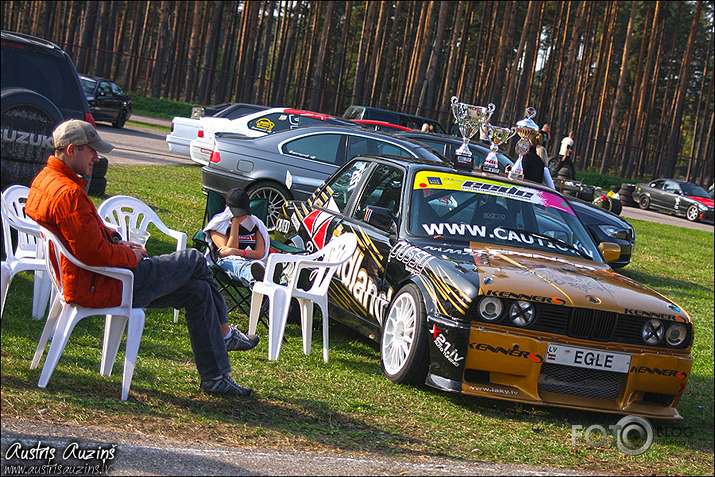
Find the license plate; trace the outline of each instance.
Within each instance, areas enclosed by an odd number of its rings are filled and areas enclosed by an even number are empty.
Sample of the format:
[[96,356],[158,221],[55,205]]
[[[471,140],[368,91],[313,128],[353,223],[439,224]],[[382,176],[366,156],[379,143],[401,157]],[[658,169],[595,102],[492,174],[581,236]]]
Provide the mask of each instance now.
[[545,362],[569,366],[623,373],[629,373],[631,356],[629,354],[601,351],[567,346],[549,343],[547,349]]

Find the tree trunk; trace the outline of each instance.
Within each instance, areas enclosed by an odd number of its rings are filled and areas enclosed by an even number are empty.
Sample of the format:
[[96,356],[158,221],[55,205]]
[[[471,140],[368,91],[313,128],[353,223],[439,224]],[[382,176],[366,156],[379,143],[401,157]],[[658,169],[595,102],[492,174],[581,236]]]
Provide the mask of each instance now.
[[322,29],[320,42],[316,60],[310,94],[309,110],[315,111],[323,106],[320,102],[322,86],[323,68],[332,20],[335,1],[328,1]]
[[418,103],[417,114],[425,116],[435,117],[435,93],[437,78],[436,72],[440,59],[446,23],[447,9],[449,2],[439,2],[439,11],[437,19],[437,31],[433,41],[429,48],[430,52],[429,60]]
[[692,56],[699,24],[702,7],[702,1],[698,0],[695,7],[695,11],[685,52],[679,75],[678,90],[675,105],[675,111],[669,136],[669,140],[667,152],[663,163],[663,167],[659,169],[662,175],[669,177],[674,177],[677,158],[677,149],[681,134],[682,118],[687,99],[685,95],[690,72],[690,64]]
[[364,96],[367,89],[365,83],[365,76],[367,52],[370,46],[371,33],[374,27],[374,19],[376,10],[378,5],[377,2],[367,2],[367,8],[364,19],[355,76],[353,92],[353,104],[364,104],[366,100]]
[[[611,113],[610,121],[600,169],[600,174],[605,174],[608,169],[608,163],[611,153],[621,102],[624,94],[628,72],[627,64],[630,51],[633,29],[636,21],[637,3],[633,2],[631,7],[631,11],[626,35],[622,58],[618,85]],[[608,78],[605,78],[606,83]]]
[[92,43],[95,27],[98,2],[93,0],[87,2],[85,9],[84,18],[81,31],[82,33],[80,44],[80,56],[76,65],[80,73],[87,74],[90,62]]

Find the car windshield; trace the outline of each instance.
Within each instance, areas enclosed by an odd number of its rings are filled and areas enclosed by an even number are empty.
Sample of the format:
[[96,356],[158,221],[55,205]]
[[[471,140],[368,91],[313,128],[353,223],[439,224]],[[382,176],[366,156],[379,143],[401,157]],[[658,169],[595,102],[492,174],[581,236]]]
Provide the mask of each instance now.
[[97,82],[88,78],[80,77],[80,81],[82,86],[83,91],[87,94],[93,94]]
[[408,229],[411,234],[503,245],[603,261],[596,246],[568,203],[558,194],[534,188],[478,177],[434,171],[418,171],[415,177],[412,187]]
[[710,195],[701,187],[694,184],[688,183],[680,183],[684,195],[689,196],[697,197],[710,198]]

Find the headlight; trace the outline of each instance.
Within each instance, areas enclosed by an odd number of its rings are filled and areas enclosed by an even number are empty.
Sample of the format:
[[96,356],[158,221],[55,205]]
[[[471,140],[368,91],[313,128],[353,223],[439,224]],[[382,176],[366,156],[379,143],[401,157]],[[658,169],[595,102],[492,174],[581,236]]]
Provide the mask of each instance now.
[[644,342],[650,345],[655,345],[659,343],[662,339],[665,332],[665,328],[663,324],[660,320],[655,319],[651,319],[646,322],[643,326],[642,331],[642,338]]
[[532,303],[524,300],[520,300],[513,303],[512,304],[509,311],[509,317],[516,326],[524,327],[530,325],[534,320],[536,315],[534,307]]
[[697,205],[701,211],[707,211],[708,209],[709,208],[705,205],[701,203],[698,203]]
[[687,329],[685,325],[681,323],[677,323],[668,327],[666,334],[666,341],[668,345],[676,347],[681,345],[685,341],[687,337]]
[[598,225],[598,228],[604,233],[609,236],[620,239],[627,240],[628,234],[627,230],[622,229],[612,225]]
[[487,321],[494,321],[498,320],[501,316],[504,308],[501,299],[494,297],[485,297],[480,301],[479,306],[479,313],[482,318]]

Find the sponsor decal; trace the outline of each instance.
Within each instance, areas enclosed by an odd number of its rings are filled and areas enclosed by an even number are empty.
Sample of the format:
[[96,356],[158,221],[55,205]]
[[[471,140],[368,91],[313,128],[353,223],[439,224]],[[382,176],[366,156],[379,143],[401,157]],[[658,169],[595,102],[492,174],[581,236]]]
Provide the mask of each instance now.
[[565,299],[558,297],[546,297],[535,295],[505,291],[487,290],[485,294],[487,296],[491,296],[508,299],[519,300],[523,300],[541,303],[546,303],[560,305],[565,305],[566,303]]
[[673,320],[684,321],[681,317],[674,315],[666,313],[651,312],[640,310],[625,308],[624,310],[624,314],[639,316],[647,318],[655,318]]
[[495,394],[510,395],[517,395],[518,393],[517,391],[510,389],[506,389],[490,387],[482,386],[471,386],[472,389],[476,391],[491,393]]
[[318,210],[313,210],[303,221],[303,223],[313,241],[318,249],[322,249],[327,242],[327,230],[329,225],[334,217],[334,215]]
[[276,221],[276,231],[283,234],[287,234],[289,231],[291,226],[291,222],[289,220],[282,218],[281,218]]
[[339,277],[342,283],[353,296],[356,301],[382,324],[384,319],[386,308],[390,301],[394,290],[390,287],[387,292],[379,291],[375,279],[368,275],[367,270],[361,266],[365,257],[364,253],[358,248],[351,258],[337,269],[336,276]]
[[647,374],[663,376],[670,377],[675,377],[681,380],[680,384],[680,388],[677,392],[683,392],[686,385],[685,381],[688,375],[686,372],[673,369],[662,369],[655,367],[651,368],[646,366],[633,366],[630,370],[631,373]]
[[436,328],[436,324],[433,324],[433,328],[429,331],[433,336],[435,345],[442,353],[447,360],[454,366],[457,367],[460,365],[460,361],[464,360],[464,357],[459,355],[458,351],[452,342],[447,341],[446,335]]
[[12,129],[2,128],[2,142],[13,142],[17,144],[26,144],[32,146],[39,146],[51,149],[53,148],[52,143],[52,137],[45,135],[25,132]]
[[404,241],[399,241],[390,251],[389,260],[396,260],[404,264],[407,271],[416,274],[421,274],[424,268],[434,257],[434,256]]
[[470,343],[469,348],[481,351],[487,351],[496,354],[502,354],[506,356],[529,359],[537,363],[540,363],[544,361],[543,357],[538,354],[526,351],[520,349],[518,344],[516,344],[512,347],[507,349],[500,346],[495,347],[485,343]]
[[428,177],[428,183],[431,185],[442,185],[442,182],[440,178],[438,177]]
[[258,119],[255,126],[260,129],[270,131],[272,131],[275,126],[273,122],[266,118],[260,118],[262,119]]
[[600,298],[589,295],[587,295],[586,298],[586,300],[590,302],[590,303],[599,304],[602,302]]

